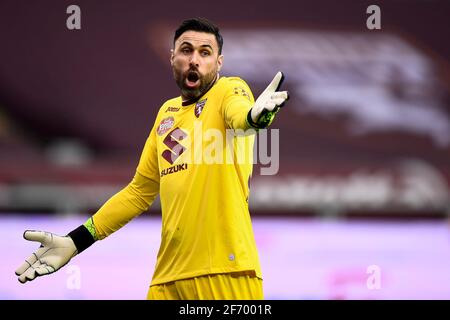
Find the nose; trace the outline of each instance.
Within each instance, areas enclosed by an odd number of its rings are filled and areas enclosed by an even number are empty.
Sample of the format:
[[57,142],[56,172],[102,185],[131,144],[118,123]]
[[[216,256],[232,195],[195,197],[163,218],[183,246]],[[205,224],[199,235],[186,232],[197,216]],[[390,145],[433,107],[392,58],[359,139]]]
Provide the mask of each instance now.
[[199,67],[199,54],[195,51],[191,54],[190,59],[190,65],[192,66]]

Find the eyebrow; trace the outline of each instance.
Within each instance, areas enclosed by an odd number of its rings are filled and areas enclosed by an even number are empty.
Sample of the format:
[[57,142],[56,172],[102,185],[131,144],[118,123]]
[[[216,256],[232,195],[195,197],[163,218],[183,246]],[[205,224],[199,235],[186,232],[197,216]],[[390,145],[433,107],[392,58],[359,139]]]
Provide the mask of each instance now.
[[[183,41],[180,45],[180,47],[184,45],[188,45],[192,47],[194,46],[189,42],[185,41]],[[214,51],[211,45],[207,44],[202,45],[200,47],[204,48],[202,47],[210,48],[212,52],[213,51],[214,53]]]

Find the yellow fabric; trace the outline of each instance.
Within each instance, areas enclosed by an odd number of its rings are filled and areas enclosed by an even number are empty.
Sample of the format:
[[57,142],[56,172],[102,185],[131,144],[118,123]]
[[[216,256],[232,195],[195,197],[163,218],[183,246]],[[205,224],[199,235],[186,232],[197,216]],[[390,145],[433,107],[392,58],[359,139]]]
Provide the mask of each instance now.
[[151,204],[158,194],[159,187],[158,183],[141,175],[137,172],[132,181],[123,189],[108,200],[91,218],[86,221],[85,226],[89,224],[88,230],[93,234],[91,230],[93,224],[96,230],[96,239],[101,240],[119,229],[132,219],[148,209]]
[[193,278],[180,280],[173,282],[150,286],[147,296],[147,300],[260,300],[264,299],[263,291],[262,280],[244,273],[229,273],[225,274],[208,275]]
[[261,278],[260,266],[248,208],[248,184],[252,169],[254,135],[240,135],[227,139],[227,128],[247,130],[246,116],[255,101],[246,83],[242,79],[221,77],[208,92],[195,103],[187,106],[182,105],[181,97],[168,100],[160,109],[153,127],[144,147],[134,179],[127,187],[109,200],[92,218],[99,238],[104,238],[147,209],[159,192],[161,201],[162,215],[161,244],[152,281],[153,285],[210,274],[249,271]]

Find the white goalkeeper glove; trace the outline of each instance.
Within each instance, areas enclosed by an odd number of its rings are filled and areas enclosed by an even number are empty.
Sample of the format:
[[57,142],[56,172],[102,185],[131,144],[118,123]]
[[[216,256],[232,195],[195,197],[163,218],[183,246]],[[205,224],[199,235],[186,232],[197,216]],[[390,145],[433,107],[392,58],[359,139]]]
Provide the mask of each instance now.
[[[27,240],[40,242],[41,246],[15,271],[19,281],[23,283],[31,281],[37,277],[52,273],[58,270],[65,265],[76,255],[82,252],[94,243],[98,239],[88,230],[89,226],[81,225],[73,230],[66,236],[59,236],[52,233],[40,231],[28,230],[24,232],[23,237]],[[94,227],[92,217],[91,219],[92,227]]]
[[268,86],[257,99],[255,104],[249,112],[247,116],[247,121],[253,128],[260,129],[270,126],[275,117],[275,115],[283,105],[285,101],[287,101],[289,97],[287,91],[278,91],[284,79],[283,73],[279,71],[275,76],[272,81]]
[[40,242],[41,246],[15,271],[19,281],[23,283],[31,281],[37,277],[55,272],[69,262],[78,252],[73,240],[70,236],[59,236],[48,232],[28,230],[25,231],[23,236],[26,240]]

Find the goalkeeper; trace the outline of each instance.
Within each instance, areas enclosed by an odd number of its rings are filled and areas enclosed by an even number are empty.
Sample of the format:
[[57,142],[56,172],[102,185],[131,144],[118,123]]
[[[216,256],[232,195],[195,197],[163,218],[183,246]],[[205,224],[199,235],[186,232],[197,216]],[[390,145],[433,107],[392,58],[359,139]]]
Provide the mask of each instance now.
[[[147,295],[147,299],[263,299],[262,275],[248,207],[249,188],[248,184],[252,171],[254,134],[259,128],[268,128],[278,110],[288,98],[287,91],[278,91],[284,76],[279,71],[255,103],[251,90],[241,78],[219,76],[223,61],[222,49],[223,40],[216,25],[205,19],[190,19],[182,22],[174,36],[174,46],[169,56],[175,80],[181,91],[181,96],[166,101],[159,110],[156,120],[143,149],[134,177],[126,187],[112,197],[92,216],[85,223],[64,236],[41,231],[25,231],[24,239],[40,242],[40,247],[15,271],[19,281],[23,283],[56,271],[95,242],[105,238],[148,209],[157,195],[160,194],[162,217],[161,243],[153,276]],[[224,142],[227,129],[240,130],[254,129],[252,134],[235,134],[231,146],[224,143],[222,149],[231,148],[234,159],[242,159],[243,154],[247,156],[246,161],[227,162],[193,161],[192,155],[198,159],[194,134],[199,127],[203,135],[212,129],[221,131]],[[211,143],[202,139],[200,153]]]

